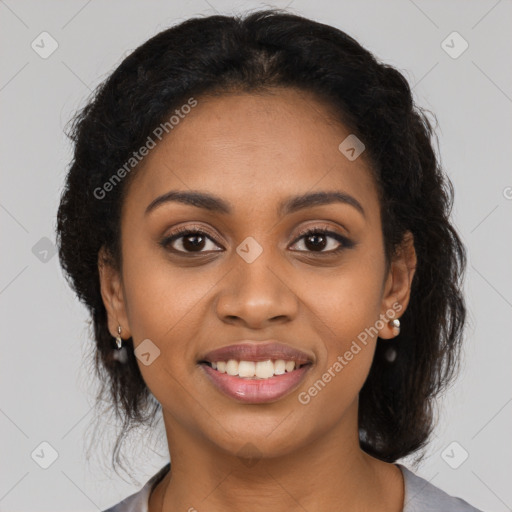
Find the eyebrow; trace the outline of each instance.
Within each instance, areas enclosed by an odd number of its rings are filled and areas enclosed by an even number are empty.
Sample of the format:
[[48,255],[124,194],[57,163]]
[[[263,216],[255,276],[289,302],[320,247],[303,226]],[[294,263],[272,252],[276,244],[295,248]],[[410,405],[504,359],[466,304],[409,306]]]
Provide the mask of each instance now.
[[[359,201],[352,196],[342,191],[319,191],[308,193],[298,196],[287,198],[278,205],[277,212],[280,217],[289,214],[311,207],[336,203],[348,204],[360,212],[363,217],[366,217],[365,212]],[[227,214],[232,214],[232,209],[230,204],[221,198],[208,193],[196,191],[170,191],[153,200],[147,207],[145,211],[145,216],[160,206],[169,202],[177,202],[193,206],[207,210],[214,213]]]

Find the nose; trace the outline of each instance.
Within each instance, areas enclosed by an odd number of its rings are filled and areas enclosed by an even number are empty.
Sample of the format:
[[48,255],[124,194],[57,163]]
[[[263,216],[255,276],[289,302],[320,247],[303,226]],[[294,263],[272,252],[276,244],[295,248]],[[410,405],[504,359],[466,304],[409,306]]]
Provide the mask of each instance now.
[[289,282],[291,274],[283,272],[281,267],[275,263],[268,251],[264,251],[253,263],[248,263],[236,254],[235,258],[234,267],[224,278],[215,303],[217,316],[225,323],[236,324],[255,329],[261,329],[273,325],[290,322],[297,315],[299,300],[293,289],[293,282]]

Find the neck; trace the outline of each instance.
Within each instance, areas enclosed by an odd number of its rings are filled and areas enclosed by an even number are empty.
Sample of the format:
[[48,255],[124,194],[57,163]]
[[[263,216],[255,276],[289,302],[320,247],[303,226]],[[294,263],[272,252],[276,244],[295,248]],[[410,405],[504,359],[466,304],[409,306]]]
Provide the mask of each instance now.
[[181,427],[164,414],[171,461],[171,470],[157,486],[150,497],[149,512],[161,512],[207,510],[211,512],[249,510],[253,512],[265,512],[272,508],[273,512],[336,510],[359,511],[371,509],[388,512],[401,512],[403,508],[404,483],[400,469],[393,464],[386,463],[368,455],[360,449],[357,428],[348,429],[347,425],[357,425],[357,421],[346,421],[313,440],[297,450],[278,456],[260,453],[258,448],[248,443],[242,451],[234,450],[230,453]]

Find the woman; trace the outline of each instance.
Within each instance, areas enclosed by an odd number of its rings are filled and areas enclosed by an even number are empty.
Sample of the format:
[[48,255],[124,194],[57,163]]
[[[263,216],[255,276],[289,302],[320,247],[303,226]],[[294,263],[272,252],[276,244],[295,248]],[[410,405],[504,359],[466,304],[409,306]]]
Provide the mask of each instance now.
[[150,479],[141,490],[108,510],[112,512],[196,510],[284,510],[475,511],[465,500],[452,497],[394,461],[423,449],[433,429],[433,401],[456,374],[466,312],[461,287],[466,251],[449,219],[453,190],[431,147],[432,128],[423,112],[414,105],[408,83],[397,70],[380,62],[342,31],[289,13],[267,10],[243,18],[223,16],[190,19],[153,37],[129,55],[105,82],[75,120],[71,136],[76,147],[58,213],[59,255],[75,292],[91,311],[96,345],[96,370],[103,383],[99,399],[108,396],[124,424],[113,454],[116,459],[123,436],[132,426],[147,423],[162,412],[171,462]]

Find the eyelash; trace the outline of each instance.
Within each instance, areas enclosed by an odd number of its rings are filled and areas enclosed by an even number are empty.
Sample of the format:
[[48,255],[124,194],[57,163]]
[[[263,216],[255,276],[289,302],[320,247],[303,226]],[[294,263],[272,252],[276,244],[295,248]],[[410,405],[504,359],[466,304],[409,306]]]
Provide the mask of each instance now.
[[[340,246],[336,249],[328,251],[296,251],[299,252],[304,252],[322,254],[333,255],[337,254],[346,249],[354,247],[355,243],[344,236],[330,230],[316,227],[300,231],[292,245],[294,245],[303,238],[315,234],[319,234],[333,238],[340,243]],[[174,241],[178,239],[183,238],[189,235],[200,235],[205,236],[213,242],[217,243],[211,235],[199,227],[181,227],[183,228],[178,228],[170,235],[161,240],[160,244],[164,249],[168,250],[168,246]],[[171,249],[172,252],[184,255],[203,254],[206,252],[202,251],[196,253],[189,251],[183,251]]]

